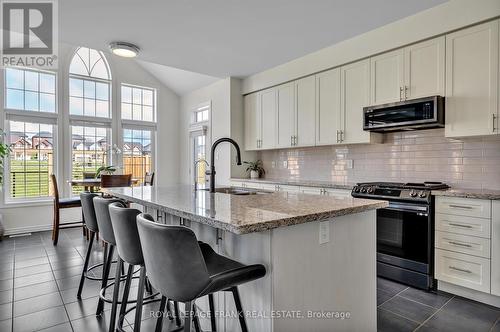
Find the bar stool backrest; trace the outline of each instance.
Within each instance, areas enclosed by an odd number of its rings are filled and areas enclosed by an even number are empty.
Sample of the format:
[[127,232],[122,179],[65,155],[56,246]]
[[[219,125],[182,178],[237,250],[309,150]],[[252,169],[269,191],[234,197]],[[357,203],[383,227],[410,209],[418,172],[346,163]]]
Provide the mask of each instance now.
[[116,242],[116,246],[120,257],[122,259],[127,263],[134,265],[144,265],[144,260],[139,235],[137,228],[137,224],[136,217],[142,212],[132,208],[126,208],[120,203],[113,203],[109,205],[109,211]]
[[203,256],[194,232],[189,228],[182,226],[164,225],[155,223],[153,218],[147,214],[141,214],[137,216],[138,229],[141,241],[145,264],[149,279],[154,287],[164,296],[172,300],[184,302],[190,301],[198,296],[210,283],[210,279]]
[[144,179],[144,185],[154,186],[154,179],[155,173],[153,172],[146,172]]
[[116,242],[110,218],[109,211],[109,205],[116,202],[120,203],[124,205],[123,201],[113,198],[105,198],[97,196],[93,198],[94,205],[96,216],[97,223],[99,228],[99,232],[102,240],[112,245],[116,245]]
[[94,232],[98,232],[99,230],[97,222],[93,199],[95,197],[99,195],[95,193],[84,192],[80,194],[81,205],[86,227],[90,230]]

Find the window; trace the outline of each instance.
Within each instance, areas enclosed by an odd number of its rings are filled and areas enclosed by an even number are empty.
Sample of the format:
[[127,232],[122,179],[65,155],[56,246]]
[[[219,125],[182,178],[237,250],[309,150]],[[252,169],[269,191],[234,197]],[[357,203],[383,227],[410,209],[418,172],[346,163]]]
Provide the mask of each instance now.
[[210,145],[210,137],[209,133],[210,123],[211,102],[201,104],[192,111],[190,130],[190,145],[191,163],[190,172],[192,181],[199,187],[204,187],[207,183],[206,173],[207,169],[207,145]]
[[208,108],[202,108],[202,109],[195,111],[195,122],[203,122],[208,121],[209,117],[209,112]]
[[69,91],[69,109],[70,115],[109,118],[111,117],[110,106],[110,99],[111,77],[106,59],[101,52],[83,47],[80,47],[76,52],[71,62],[70,68]]
[[207,169],[206,168],[207,164],[204,162],[206,159],[206,134],[201,134],[193,137],[194,146],[193,147],[193,161],[197,161],[196,166],[194,170],[195,181],[199,187],[204,187],[207,182],[206,173]]
[[9,191],[8,198],[14,199],[25,198],[45,197],[49,196],[49,182],[50,176],[54,171],[54,129],[53,125],[18,121],[8,121],[8,141],[12,150],[9,156],[9,177],[7,178]]
[[34,70],[11,68],[5,68],[5,109],[55,113],[56,111],[56,74]]
[[[71,132],[72,138],[71,142],[72,156],[72,178],[77,179],[81,179],[84,177],[84,173],[95,173],[98,168],[107,164],[109,147],[109,129],[107,128],[83,126],[71,126]],[[77,194],[83,190],[79,187],[73,187],[73,194]]]
[[152,137],[153,133],[151,130],[123,129],[123,168],[124,174],[132,174],[132,178],[144,179],[146,172],[152,172]]
[[122,84],[121,89],[121,115],[122,119],[127,120],[155,122],[155,90],[153,89],[133,86]]

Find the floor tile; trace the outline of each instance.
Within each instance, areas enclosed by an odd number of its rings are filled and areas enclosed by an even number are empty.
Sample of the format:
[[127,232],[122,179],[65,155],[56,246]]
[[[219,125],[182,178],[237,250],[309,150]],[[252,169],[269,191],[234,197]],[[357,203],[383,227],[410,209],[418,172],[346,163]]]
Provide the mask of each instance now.
[[[71,321],[73,328],[74,332],[86,332],[90,331],[95,332],[106,332],[108,331],[110,311],[105,311],[101,317],[97,318],[94,316],[90,316],[83,318]],[[147,331],[146,329],[142,331]]]
[[442,292],[436,293],[432,292],[428,292],[421,290],[412,288],[408,288],[398,295],[415,301],[424,304],[431,306],[435,308],[441,308],[445,303],[451,299],[452,295],[447,293]]
[[18,269],[15,270],[15,278],[27,276],[35,274],[47,272],[52,272],[50,264],[42,264],[40,265],[36,265]]
[[63,324],[62,324],[47,328],[47,329],[40,330],[37,332],[72,332],[73,330],[70,323],[65,323]]
[[58,291],[53,293],[47,294],[14,302],[14,317],[20,316],[44,310],[46,309],[63,305],[61,297]]
[[3,291],[12,289],[14,285],[13,279],[5,279],[0,281],[0,291]]
[[37,331],[46,328],[54,326],[67,322],[68,320],[64,306],[59,306],[34,313],[14,318],[14,332],[26,332]]
[[47,257],[41,257],[37,258],[25,260],[17,261],[15,263],[15,268],[18,269],[25,268],[31,266],[45,264],[49,263]]
[[1,304],[0,307],[0,320],[3,320],[8,319],[12,317],[12,303],[8,303],[4,304]]
[[377,314],[377,326],[378,332],[409,332],[415,330],[419,324],[415,322],[406,319],[402,317],[382,309],[378,309]]
[[380,308],[391,312],[397,314],[406,318],[417,322],[422,323],[434,313],[438,310],[435,308],[415,302],[399,296],[394,297],[380,306]]
[[0,294],[0,304],[3,304],[8,303],[13,301],[13,290],[11,289],[12,290],[1,291]]
[[4,320],[0,321],[0,331],[11,331],[12,329],[12,320],[10,319],[6,319],[8,320]]
[[12,279],[14,275],[14,271],[15,270],[12,269],[8,270],[0,271],[0,280],[5,280]]
[[15,277],[14,282],[14,287],[16,288],[23,287],[36,284],[45,282],[50,281],[54,279],[53,273],[51,271],[49,272],[45,272],[32,275],[30,275],[22,277]]
[[14,289],[14,301],[17,301],[38,296],[46,294],[53,293],[58,291],[57,285],[55,281],[43,282],[45,283],[36,284],[36,287],[28,286]]
[[65,306],[70,320],[74,320],[93,315],[95,316],[98,300],[98,296],[93,297],[67,304]]
[[407,285],[403,285],[390,280],[381,278],[377,278],[377,289],[380,289],[394,296],[395,295],[409,287],[405,286]]
[[83,269],[83,265],[77,265],[79,266],[75,266],[58,270],[53,271],[55,279],[57,280],[61,279],[65,279],[76,276],[81,276],[82,271]]
[[392,294],[380,289],[378,289],[377,292],[377,306],[380,305],[388,300],[394,296]]

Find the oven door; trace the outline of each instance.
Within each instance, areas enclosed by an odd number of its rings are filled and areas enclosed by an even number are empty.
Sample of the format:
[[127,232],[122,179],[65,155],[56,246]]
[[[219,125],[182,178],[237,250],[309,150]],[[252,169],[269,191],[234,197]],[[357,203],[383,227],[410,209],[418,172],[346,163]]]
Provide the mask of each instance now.
[[428,274],[431,257],[430,256],[431,235],[432,231],[431,226],[431,219],[429,215],[429,206],[395,202],[390,202],[387,208],[377,210],[377,257],[378,261],[400,267]]

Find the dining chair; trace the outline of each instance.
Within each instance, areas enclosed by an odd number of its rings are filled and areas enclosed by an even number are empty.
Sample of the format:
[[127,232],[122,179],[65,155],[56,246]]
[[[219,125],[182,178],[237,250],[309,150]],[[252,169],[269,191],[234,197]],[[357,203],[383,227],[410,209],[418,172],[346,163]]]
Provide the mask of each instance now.
[[154,179],[155,173],[153,172],[146,172],[144,179],[144,185],[154,186]]
[[101,188],[122,187],[126,187],[131,186],[132,182],[132,174],[127,174],[123,175],[101,175]]
[[86,230],[82,213],[82,220],[75,222],[68,222],[60,223],[60,210],[63,209],[81,207],[81,201],[79,197],[64,198],[60,198],[58,186],[56,177],[53,173],[50,176],[51,189],[54,199],[53,207],[54,215],[53,219],[52,240],[54,245],[57,245],[59,236],[60,229],[74,228],[79,227],[83,228],[84,237],[86,234]]

